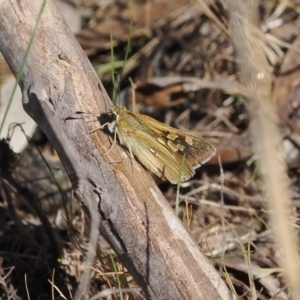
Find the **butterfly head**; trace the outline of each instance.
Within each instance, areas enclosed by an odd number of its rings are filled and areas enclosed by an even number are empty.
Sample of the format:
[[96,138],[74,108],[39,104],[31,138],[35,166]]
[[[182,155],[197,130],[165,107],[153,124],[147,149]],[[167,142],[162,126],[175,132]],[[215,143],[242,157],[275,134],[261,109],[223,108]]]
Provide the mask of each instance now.
[[118,122],[118,118],[119,120],[121,113],[127,109],[123,107],[115,105],[110,111],[110,115],[111,115],[112,122],[107,125],[108,130],[112,133],[113,133],[117,130],[116,129]]

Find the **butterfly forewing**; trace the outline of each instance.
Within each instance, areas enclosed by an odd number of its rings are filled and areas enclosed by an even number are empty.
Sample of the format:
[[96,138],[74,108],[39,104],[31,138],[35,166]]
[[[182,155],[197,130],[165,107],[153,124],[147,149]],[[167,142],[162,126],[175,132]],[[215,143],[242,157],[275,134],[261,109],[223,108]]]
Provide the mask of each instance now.
[[211,144],[200,138],[196,137],[174,128],[157,121],[150,117],[137,113],[136,117],[140,119],[142,123],[147,124],[147,127],[151,129],[152,132],[155,132],[155,136],[158,137],[158,141],[166,146],[171,151],[177,152],[181,156],[185,155],[185,160],[187,161],[195,168],[199,167],[210,159],[215,153],[215,148]]

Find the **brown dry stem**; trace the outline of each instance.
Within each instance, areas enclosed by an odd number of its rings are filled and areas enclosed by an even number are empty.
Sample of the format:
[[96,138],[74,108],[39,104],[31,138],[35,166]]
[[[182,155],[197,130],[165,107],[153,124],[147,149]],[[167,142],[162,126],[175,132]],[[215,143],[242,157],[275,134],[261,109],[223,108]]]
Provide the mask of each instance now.
[[286,173],[286,167],[280,153],[281,138],[279,133],[277,116],[275,108],[271,100],[271,79],[270,70],[263,49],[264,42],[257,26],[258,22],[258,2],[254,0],[248,1],[237,1],[231,0],[228,7],[231,19],[231,28],[238,56],[238,60],[241,73],[241,80],[250,91],[256,93],[255,97],[251,97],[246,100],[251,116],[251,128],[253,136],[255,149],[260,159],[262,174],[266,186],[265,195],[269,209],[273,212],[271,215],[272,227],[274,231],[274,238],[281,252],[281,265],[284,270],[286,281],[290,286],[292,294],[296,297],[300,295],[298,254],[296,250],[292,225],[290,221],[291,204],[288,189],[288,183]]
[[[147,296],[152,299],[235,299],[227,288],[216,271],[201,252],[172,210],[151,178],[139,164],[134,161],[132,169],[130,160],[121,147],[115,146],[107,156],[102,155],[109,147],[109,138],[100,130],[89,136],[89,129],[84,119],[64,121],[78,111],[105,111],[111,104],[104,89],[88,60],[51,0],[47,0],[34,42],[27,59],[20,82],[23,98],[23,107],[47,135],[62,161],[72,183],[75,194],[86,211],[93,209],[89,214],[97,214],[100,221],[100,230]],[[0,4],[0,49],[15,76],[19,71],[42,4],[39,0],[8,1],[2,0]],[[84,292],[82,289],[77,297]]]

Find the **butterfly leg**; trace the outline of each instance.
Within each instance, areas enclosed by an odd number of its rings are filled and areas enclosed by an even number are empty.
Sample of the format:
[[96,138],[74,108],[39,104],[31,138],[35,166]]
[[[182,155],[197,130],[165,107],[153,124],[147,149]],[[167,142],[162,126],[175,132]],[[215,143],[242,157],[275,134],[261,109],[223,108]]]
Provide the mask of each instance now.
[[102,125],[97,128],[90,131],[88,132],[91,133],[92,133],[98,130],[101,130],[102,129],[109,124],[111,123],[109,122],[106,123]]
[[[89,133],[92,133],[98,130],[100,130],[104,128],[106,126],[110,124],[110,122],[108,122],[104,124],[93,130],[89,131]],[[116,138],[117,132],[116,130],[114,134],[114,139],[113,143],[106,153],[103,154],[106,155],[107,155],[113,147],[116,142]]]
[[[114,140],[111,146],[108,150],[104,155],[107,155],[111,150],[116,143],[117,134],[117,130],[115,130],[114,135]],[[108,123],[104,124],[103,126],[107,124],[110,124]]]

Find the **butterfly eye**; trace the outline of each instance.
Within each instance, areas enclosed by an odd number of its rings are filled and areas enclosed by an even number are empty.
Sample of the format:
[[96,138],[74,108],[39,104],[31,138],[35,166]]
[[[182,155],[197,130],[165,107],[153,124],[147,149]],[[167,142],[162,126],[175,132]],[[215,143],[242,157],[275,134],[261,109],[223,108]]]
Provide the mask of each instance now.
[[112,114],[112,120],[115,120],[113,121],[117,120],[117,114],[113,113]]

